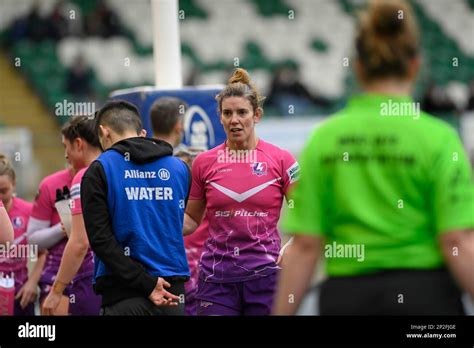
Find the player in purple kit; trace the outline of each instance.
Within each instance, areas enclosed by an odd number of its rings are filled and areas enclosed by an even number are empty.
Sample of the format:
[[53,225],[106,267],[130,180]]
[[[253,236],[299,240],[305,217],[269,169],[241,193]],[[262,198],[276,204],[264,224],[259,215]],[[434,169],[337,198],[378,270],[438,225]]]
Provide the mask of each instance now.
[[[66,242],[64,233],[61,228],[61,224],[59,215],[55,207],[56,189],[61,189],[65,186],[70,187],[75,172],[73,168],[69,168],[54,173],[44,178],[39,185],[38,193],[35,200],[27,231],[29,237],[30,243],[37,245],[40,251],[47,251],[46,262],[38,284],[40,288],[40,304],[42,303],[54,281],[54,279]],[[67,315],[69,301],[67,296],[63,296],[61,303],[56,312],[57,315]]]
[[93,266],[93,255],[89,245],[84,223],[80,198],[80,187],[82,178],[88,167],[101,153],[99,140],[94,128],[94,121],[84,117],[78,121],[81,126],[75,131],[71,128],[63,133],[67,156],[70,160],[74,167],[84,167],[74,176],[71,187],[71,207],[72,221],[71,232],[64,251],[59,269],[52,287],[42,306],[44,315],[53,315],[55,310],[59,305],[63,294],[67,287],[69,296],[74,295],[74,301],[70,301],[70,312],[74,315],[99,315],[101,298],[94,293],[92,284]]
[[[56,190],[65,187],[71,188],[72,181],[76,173],[86,166],[84,158],[85,143],[94,143],[94,133],[89,134],[94,125],[94,120],[86,116],[76,116],[62,128],[62,141],[66,149],[65,157],[71,165],[71,168],[59,171],[47,177],[41,182],[28,228],[31,243],[37,244],[40,250],[48,250],[47,260],[39,283],[41,292],[40,297],[41,308],[55,281],[67,241],[66,234],[62,229],[59,215],[55,207]],[[61,300],[53,315],[81,314],[80,301],[84,300],[72,293],[75,304],[69,310],[69,295],[72,285],[65,288],[65,295],[62,295]],[[93,272],[93,265],[86,262],[81,265],[75,280],[90,277]],[[78,314],[74,311],[78,309]]]
[[[4,155],[0,154],[0,202],[5,208],[14,230],[14,240],[10,247],[9,251],[17,256],[0,257],[0,272],[7,276],[13,276],[15,285],[14,315],[18,316],[27,315],[34,315],[34,302],[37,296],[37,285],[45,260],[45,254],[39,257],[32,246],[27,244],[28,242],[26,232],[28,220],[31,214],[32,204],[19,198],[14,195],[16,183],[16,175],[13,167],[10,162]],[[35,265],[29,277],[27,263],[29,258],[32,260],[36,259]]]
[[199,301],[197,315],[269,315],[273,301],[281,242],[277,227],[283,200],[290,186],[297,178],[299,170],[298,164],[292,155],[288,152],[257,138],[254,128],[263,115],[262,105],[263,99],[252,84],[247,73],[244,69],[236,69],[228,84],[217,97],[221,121],[227,136],[226,142],[207,152],[198,155],[193,164],[192,173],[192,188],[185,216],[184,235],[191,233],[199,226],[204,214],[209,222],[208,229],[209,238],[204,246],[200,264],[200,277],[196,297]]

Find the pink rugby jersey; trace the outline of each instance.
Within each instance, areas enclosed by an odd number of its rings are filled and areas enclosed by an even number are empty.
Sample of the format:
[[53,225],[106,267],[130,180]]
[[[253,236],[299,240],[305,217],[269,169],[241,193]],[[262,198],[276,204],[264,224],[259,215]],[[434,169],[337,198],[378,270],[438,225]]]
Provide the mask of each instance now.
[[12,205],[8,213],[10,219],[14,230],[14,241],[12,244],[22,245],[24,247],[19,247],[11,248],[7,258],[0,258],[0,272],[4,272],[4,274],[10,274],[12,271],[15,275],[15,280],[17,284],[23,284],[27,279],[28,274],[27,267],[27,257],[34,257],[38,256],[30,254],[34,249],[28,249],[24,246],[27,244],[27,239],[25,235],[29,218],[32,210],[32,205],[33,204],[19,198],[14,197],[12,200]]
[[[32,217],[36,219],[50,222],[50,226],[54,226],[60,222],[60,217],[55,207],[56,193],[56,189],[63,189],[64,186],[71,187],[73,177],[69,169],[65,169],[54,173],[44,178],[40,184],[38,194],[33,206]],[[68,239],[64,238],[49,249],[46,261],[40,281],[43,282],[52,284],[59,267],[61,259],[67,240]]]
[[281,241],[277,226],[284,197],[292,183],[296,180],[299,173],[298,163],[290,153],[260,139],[255,150],[244,156],[228,151],[225,144],[220,145],[211,150],[201,154],[195,159],[192,169],[192,187],[189,199],[196,200],[206,199],[206,217],[208,221],[208,239],[205,243],[201,257],[201,276],[205,281],[218,282],[236,282],[254,279],[274,273],[278,268],[276,262],[279,254]]

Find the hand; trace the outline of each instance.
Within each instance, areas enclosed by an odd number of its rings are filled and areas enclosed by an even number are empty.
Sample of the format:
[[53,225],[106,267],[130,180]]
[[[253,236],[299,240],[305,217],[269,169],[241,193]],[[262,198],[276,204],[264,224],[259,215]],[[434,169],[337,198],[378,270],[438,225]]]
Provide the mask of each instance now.
[[42,307],[42,311],[43,315],[49,316],[54,315],[55,312],[61,301],[62,295],[54,292],[50,291],[48,295],[44,301],[43,302]]
[[29,280],[28,280],[20,289],[15,297],[15,299],[20,299],[20,305],[23,310],[27,305],[28,305],[36,300],[37,294],[37,285],[36,283]]
[[172,300],[179,300],[179,297],[171,293],[164,289],[164,287],[170,288],[172,286],[166,281],[163,278],[159,277],[156,285],[154,289],[150,295],[149,298],[155,305],[160,306],[177,306],[179,303]]

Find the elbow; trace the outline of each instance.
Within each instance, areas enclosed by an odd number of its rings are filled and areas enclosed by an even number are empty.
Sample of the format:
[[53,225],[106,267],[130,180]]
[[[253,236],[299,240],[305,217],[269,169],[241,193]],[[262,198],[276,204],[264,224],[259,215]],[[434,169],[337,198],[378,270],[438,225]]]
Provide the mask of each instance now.
[[462,244],[464,239],[466,235],[466,231],[454,231],[452,232],[446,232],[439,236],[439,240],[440,246],[442,250],[445,254],[447,253],[451,254],[454,248],[458,248]]
[[302,256],[304,255],[310,257],[317,257],[321,251],[322,243],[321,238],[317,237],[302,235],[295,235],[291,247],[298,255]]
[[440,247],[444,256],[449,259],[452,256],[459,254],[460,249],[467,250],[473,250],[474,240],[474,230],[458,230],[444,233],[439,236],[439,241]]
[[78,243],[77,248],[78,253],[85,255],[87,252],[89,248],[89,244],[86,240],[85,242],[82,242]]

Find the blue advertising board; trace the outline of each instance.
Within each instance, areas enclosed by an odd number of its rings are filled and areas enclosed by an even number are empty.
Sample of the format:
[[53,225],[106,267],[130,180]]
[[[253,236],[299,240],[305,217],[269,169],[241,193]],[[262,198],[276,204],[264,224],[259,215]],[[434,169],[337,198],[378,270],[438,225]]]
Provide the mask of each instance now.
[[123,99],[136,105],[139,109],[143,124],[149,135],[152,134],[150,119],[150,110],[154,101],[163,96],[170,96],[179,98],[185,101],[189,106],[184,118],[184,136],[183,143],[188,146],[206,149],[210,149],[224,142],[226,137],[221,124],[220,124],[215,96],[222,90],[223,86],[204,86],[202,87],[185,87],[178,89],[158,89],[151,87],[140,87],[112,92],[111,99]]

